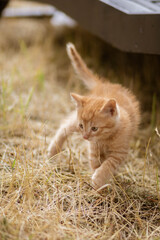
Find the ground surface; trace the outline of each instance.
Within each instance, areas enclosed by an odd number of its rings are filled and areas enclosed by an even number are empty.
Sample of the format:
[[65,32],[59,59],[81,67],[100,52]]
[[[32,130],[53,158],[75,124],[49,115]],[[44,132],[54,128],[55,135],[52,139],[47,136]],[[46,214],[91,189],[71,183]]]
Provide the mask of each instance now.
[[[71,29],[51,26],[49,20],[35,20],[31,19],[13,20],[1,19],[0,24],[0,165],[0,239],[77,239],[160,239],[160,137],[154,129],[160,127],[158,92],[160,75],[157,57],[124,54],[107,46],[99,40],[78,28]],[[69,91],[83,93],[85,89],[75,75],[66,54],[65,45],[69,41],[73,41],[89,66],[102,76],[110,78],[112,82],[119,82],[133,90],[140,100],[142,108],[142,123],[136,138],[131,144],[128,160],[103,192],[99,194],[92,188],[90,179],[91,173],[87,159],[87,145],[78,135],[74,135],[68,140],[63,152],[52,159],[48,158],[46,152],[49,141],[54,134],[60,123],[73,108],[69,95]]]

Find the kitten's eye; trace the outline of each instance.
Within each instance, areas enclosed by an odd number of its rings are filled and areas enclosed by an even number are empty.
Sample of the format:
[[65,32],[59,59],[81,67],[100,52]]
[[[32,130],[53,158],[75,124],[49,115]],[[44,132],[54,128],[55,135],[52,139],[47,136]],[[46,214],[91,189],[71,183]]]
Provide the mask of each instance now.
[[96,127],[92,127],[91,130],[95,132],[99,129]]
[[83,124],[79,124],[79,126],[82,130],[83,128]]

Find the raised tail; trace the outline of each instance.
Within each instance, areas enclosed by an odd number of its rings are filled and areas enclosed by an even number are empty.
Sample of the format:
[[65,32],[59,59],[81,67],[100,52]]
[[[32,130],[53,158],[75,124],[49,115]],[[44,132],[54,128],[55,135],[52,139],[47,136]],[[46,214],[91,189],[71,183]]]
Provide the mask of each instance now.
[[86,65],[79,54],[76,50],[75,46],[71,43],[68,43],[66,47],[68,55],[71,61],[75,71],[78,75],[83,81],[85,85],[86,85],[88,89],[92,89],[96,87],[96,85],[100,82],[99,80]]

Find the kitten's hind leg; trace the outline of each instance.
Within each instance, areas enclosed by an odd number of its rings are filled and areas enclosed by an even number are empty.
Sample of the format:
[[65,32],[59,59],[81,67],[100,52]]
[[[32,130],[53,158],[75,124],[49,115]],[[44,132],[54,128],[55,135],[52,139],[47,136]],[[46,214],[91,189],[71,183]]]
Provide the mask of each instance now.
[[51,157],[55,155],[61,151],[64,141],[66,140],[68,136],[72,134],[73,132],[77,131],[77,127],[76,120],[77,116],[76,112],[72,112],[74,113],[70,114],[68,118],[63,122],[53,138],[50,143],[48,149],[49,156]]

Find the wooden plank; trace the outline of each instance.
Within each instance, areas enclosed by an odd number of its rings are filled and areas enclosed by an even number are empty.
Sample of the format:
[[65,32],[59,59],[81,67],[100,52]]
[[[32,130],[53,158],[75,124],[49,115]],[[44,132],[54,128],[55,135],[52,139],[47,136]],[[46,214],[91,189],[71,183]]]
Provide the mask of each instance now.
[[160,13],[160,7],[156,4],[158,3],[153,3],[152,1],[148,0],[134,0],[134,2],[138,3],[146,7],[152,11],[154,13]]
[[[132,14],[134,13],[127,14],[117,9],[119,5],[117,6],[113,6],[101,0],[80,0],[82,1],[70,0],[65,1],[63,0],[45,0],[45,2],[53,5],[74,19],[84,28],[94,34],[98,36],[105,41],[115,47],[128,52],[145,53],[156,54],[160,54],[160,14],[153,12],[140,13]],[[39,0],[40,2],[44,2],[44,0]],[[115,0],[111,2],[117,3]],[[116,0],[120,2],[122,1]]]
[[30,7],[9,7],[5,8],[3,12],[2,13],[2,17],[14,18],[31,17],[40,17],[38,18],[47,17],[51,17],[53,16],[55,12],[55,8],[54,8],[51,6],[32,6]]
[[142,4],[138,1],[122,0],[121,1],[117,0],[100,0],[100,1],[113,7],[125,13],[130,14],[149,14],[154,13],[154,10],[146,6],[147,4],[144,5]]

